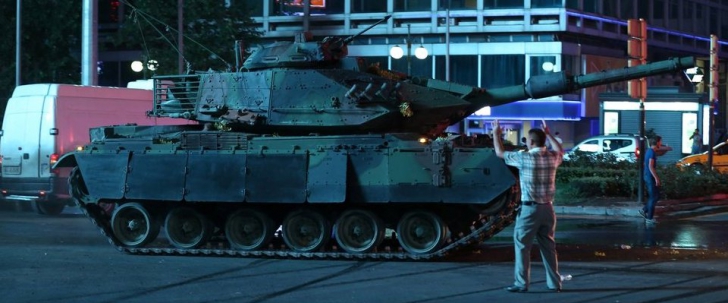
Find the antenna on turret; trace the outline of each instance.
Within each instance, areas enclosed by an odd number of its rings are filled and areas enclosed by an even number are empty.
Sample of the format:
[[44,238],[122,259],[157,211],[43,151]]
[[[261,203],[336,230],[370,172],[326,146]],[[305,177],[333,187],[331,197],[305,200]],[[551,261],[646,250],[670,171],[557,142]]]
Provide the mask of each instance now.
[[386,21],[391,18],[391,15],[388,15],[383,18],[372,24],[358,33],[342,39],[339,37],[327,37],[322,40],[326,45],[324,48],[331,54],[333,58],[337,59],[346,56],[346,46],[356,38],[374,27]]
[[377,25],[381,24],[381,23],[386,21],[392,17],[391,15],[387,15],[382,19],[369,26],[360,32],[354,35],[348,37],[342,40],[342,45],[346,45],[352,41],[357,37],[361,35],[371,29]]

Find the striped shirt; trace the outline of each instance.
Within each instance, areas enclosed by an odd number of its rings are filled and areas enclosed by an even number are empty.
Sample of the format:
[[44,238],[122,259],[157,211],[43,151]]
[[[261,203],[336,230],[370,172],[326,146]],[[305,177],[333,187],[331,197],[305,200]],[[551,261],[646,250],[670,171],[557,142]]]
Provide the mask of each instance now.
[[531,148],[528,152],[522,152],[508,151],[504,152],[504,159],[506,164],[515,167],[519,169],[519,173],[522,201],[533,201],[537,203],[552,203],[555,195],[555,179],[557,168],[562,162],[562,154],[555,151],[549,151],[544,147]]

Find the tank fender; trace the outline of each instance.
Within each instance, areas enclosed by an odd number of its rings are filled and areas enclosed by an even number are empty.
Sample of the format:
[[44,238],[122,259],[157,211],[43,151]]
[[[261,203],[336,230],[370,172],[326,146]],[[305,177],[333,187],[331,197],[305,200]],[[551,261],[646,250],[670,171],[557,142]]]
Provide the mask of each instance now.
[[125,150],[93,153],[81,152],[74,153],[74,161],[79,169],[85,185],[88,191],[89,196],[99,199],[120,199],[124,196],[126,189],[127,175],[130,156],[130,152]]
[[53,169],[56,169],[62,167],[74,167],[78,165],[76,159],[75,152],[70,152],[72,153],[67,153],[61,156],[61,158],[54,164]]

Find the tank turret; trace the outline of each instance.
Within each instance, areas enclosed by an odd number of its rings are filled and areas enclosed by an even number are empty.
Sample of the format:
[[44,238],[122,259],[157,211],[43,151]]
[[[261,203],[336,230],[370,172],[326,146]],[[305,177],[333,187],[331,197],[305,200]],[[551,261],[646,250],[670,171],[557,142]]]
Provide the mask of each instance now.
[[376,26],[388,20],[391,16],[386,17],[372,24],[355,35],[344,38],[328,36],[320,41],[308,41],[310,37],[309,33],[303,33],[297,36],[295,42],[285,41],[277,42],[269,45],[263,46],[248,57],[243,64],[243,68],[247,70],[253,70],[278,67],[285,68],[337,68],[341,67],[341,60],[348,55],[347,45],[357,37]]
[[531,77],[526,84],[492,89],[486,89],[433,79],[418,78],[368,65],[361,60],[346,57],[346,44],[351,41],[351,37],[346,39],[327,38],[320,42],[291,43],[278,42],[254,52],[246,61],[242,70],[234,72],[211,72],[175,77],[161,77],[156,79],[155,107],[149,114],[153,116],[182,118],[221,125],[250,133],[309,134],[348,134],[394,132],[413,132],[423,134],[435,134],[485,106],[496,106],[522,100],[540,98],[568,93],[583,88],[677,71],[694,66],[694,57],[678,58],[631,67],[575,76],[560,72]]

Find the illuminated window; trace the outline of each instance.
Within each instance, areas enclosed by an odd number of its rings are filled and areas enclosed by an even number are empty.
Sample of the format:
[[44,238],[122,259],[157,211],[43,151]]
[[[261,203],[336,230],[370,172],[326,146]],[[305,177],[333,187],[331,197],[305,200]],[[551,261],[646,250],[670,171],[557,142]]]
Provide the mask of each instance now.
[[603,127],[605,136],[607,134],[612,134],[619,133],[619,112],[604,112],[604,123]]
[[394,2],[394,11],[397,12],[422,11],[431,11],[431,0],[401,0]]
[[[689,138],[693,135],[694,130],[698,128],[697,113],[682,113],[682,124],[681,147],[681,153],[687,154],[691,153],[692,140]],[[706,134],[707,136],[707,132],[702,132]],[[702,142],[707,142],[706,140]]]

